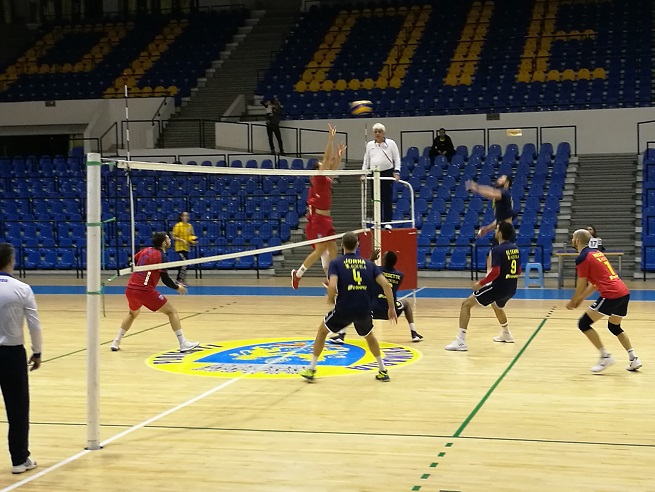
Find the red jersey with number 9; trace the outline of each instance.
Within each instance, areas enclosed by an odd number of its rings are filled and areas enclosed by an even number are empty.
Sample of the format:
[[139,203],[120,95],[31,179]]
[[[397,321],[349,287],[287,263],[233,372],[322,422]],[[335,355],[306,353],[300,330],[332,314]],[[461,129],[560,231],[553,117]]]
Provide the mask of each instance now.
[[624,283],[619,277],[603,253],[596,249],[585,247],[580,253],[576,260],[576,265],[577,273],[580,278],[585,278],[594,285],[602,297],[609,299],[616,299],[629,294],[629,290]]
[[[135,272],[131,274],[127,287],[131,289],[145,291],[155,290],[160,278],[160,270],[149,270],[147,271]],[[140,266],[162,263],[167,261],[166,257],[162,250],[152,247],[148,247],[135,254],[133,265]]]

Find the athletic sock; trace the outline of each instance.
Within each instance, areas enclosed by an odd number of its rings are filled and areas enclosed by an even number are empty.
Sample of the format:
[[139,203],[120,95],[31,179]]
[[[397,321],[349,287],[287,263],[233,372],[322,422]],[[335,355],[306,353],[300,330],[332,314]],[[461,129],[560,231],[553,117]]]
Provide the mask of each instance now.
[[301,278],[303,275],[307,270],[307,269],[303,263],[296,272],[296,277]]
[[415,324],[413,323],[409,323],[409,327],[411,332],[415,332],[416,331],[415,328]]
[[635,359],[636,357],[633,349],[628,349],[627,352],[629,356],[629,360],[631,361]]
[[601,357],[606,358],[610,356],[610,355],[606,350],[604,347],[600,349],[600,351]]
[[120,342],[126,333],[126,330],[120,328],[117,335],[115,339],[116,342]]
[[177,338],[180,345],[186,340],[183,334],[183,333],[182,329],[180,329],[174,332]]
[[508,322],[505,323],[500,325],[503,332],[505,333],[509,333]]
[[379,368],[380,371],[385,371],[386,369],[381,355],[377,356],[376,357],[376,358]]
[[462,340],[460,341],[465,341],[466,333],[467,333],[467,329],[463,328],[459,328],[457,339]]
[[312,370],[315,370],[317,365],[318,357],[313,355],[312,356],[312,357],[309,368]]

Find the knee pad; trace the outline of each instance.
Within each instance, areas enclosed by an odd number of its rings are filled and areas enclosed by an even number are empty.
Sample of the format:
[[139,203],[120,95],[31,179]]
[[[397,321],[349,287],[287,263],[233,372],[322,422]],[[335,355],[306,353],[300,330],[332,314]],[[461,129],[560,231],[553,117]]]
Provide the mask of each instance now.
[[592,327],[593,320],[585,313],[582,317],[580,317],[578,324],[580,331],[584,332],[590,330]]
[[609,321],[608,322],[608,329],[612,334],[616,336],[620,335],[623,331],[620,325],[621,324],[614,324]]

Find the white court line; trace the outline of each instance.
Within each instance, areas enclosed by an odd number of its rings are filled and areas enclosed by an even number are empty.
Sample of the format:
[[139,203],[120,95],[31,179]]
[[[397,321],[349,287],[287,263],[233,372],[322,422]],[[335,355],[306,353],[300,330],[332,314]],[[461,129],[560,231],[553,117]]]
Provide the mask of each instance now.
[[[221,384],[214,388],[177,406],[132,427],[100,443],[100,446],[104,447],[118,439],[125,436],[150,424],[204,398],[224,388],[237,381],[242,378],[235,378]],[[7,492],[18,488],[46,475],[47,474],[75,461],[93,451],[86,449],[70,457],[59,462],[54,465],[9,486],[1,490],[0,492]]]
[[409,293],[397,299],[401,300],[406,299],[406,298],[411,296],[416,293],[417,293],[426,288],[427,287],[421,287],[412,292]]
[[[210,390],[179,405],[128,429],[100,443],[100,446],[103,447],[119,439],[156,421],[198,401],[226,387],[243,378],[244,377],[238,377],[225,382]],[[0,490],[0,492],[8,492],[18,488],[39,478],[80,458],[93,451],[86,449],[74,455],[57,463],[56,464],[12,485]],[[285,354],[270,360],[266,365],[270,366],[287,358],[294,355],[314,342],[312,341],[306,343],[302,346]]]

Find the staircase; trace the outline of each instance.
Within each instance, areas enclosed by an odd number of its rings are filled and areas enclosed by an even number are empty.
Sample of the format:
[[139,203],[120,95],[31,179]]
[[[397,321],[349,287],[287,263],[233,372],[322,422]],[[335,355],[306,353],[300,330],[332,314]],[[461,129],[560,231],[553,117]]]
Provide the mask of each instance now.
[[[215,148],[215,125],[209,121],[203,125],[200,120],[218,120],[240,94],[245,94],[247,100],[251,100],[258,81],[258,72],[269,67],[272,60],[271,52],[277,51],[294,26],[300,11],[301,0],[292,0],[283,2],[270,2],[270,7],[256,23],[252,18],[250,24],[255,24],[250,33],[245,35],[241,43],[231,45],[232,51],[228,59],[214,62],[215,69],[209,69],[207,81],[201,80],[198,88],[193,90],[189,103],[170,119],[160,140],[160,146],[170,148],[197,147],[201,146]],[[251,28],[242,28],[243,32],[247,32]]]
[[[632,154],[612,154],[596,156],[579,156],[578,173],[572,207],[571,231],[592,225],[596,227],[606,249],[610,251],[624,251],[622,277],[626,279],[633,277],[635,266],[635,193],[637,166],[637,156]],[[618,269],[618,260],[610,260]]]
[[[333,183],[333,198],[331,211],[334,227],[337,234],[343,233],[361,228],[361,186],[359,176],[340,176],[337,183]],[[307,246],[284,251],[284,260],[280,268],[276,266],[276,276],[289,276],[291,270],[300,266],[305,258],[311,251],[311,247]],[[319,260],[304,275],[310,277],[317,277],[325,275]],[[305,220],[302,220],[300,229],[292,233],[291,242],[297,242],[305,240],[304,231]],[[357,162],[346,163],[346,169],[352,170],[361,169],[361,163]],[[337,249],[341,242],[337,241]]]

